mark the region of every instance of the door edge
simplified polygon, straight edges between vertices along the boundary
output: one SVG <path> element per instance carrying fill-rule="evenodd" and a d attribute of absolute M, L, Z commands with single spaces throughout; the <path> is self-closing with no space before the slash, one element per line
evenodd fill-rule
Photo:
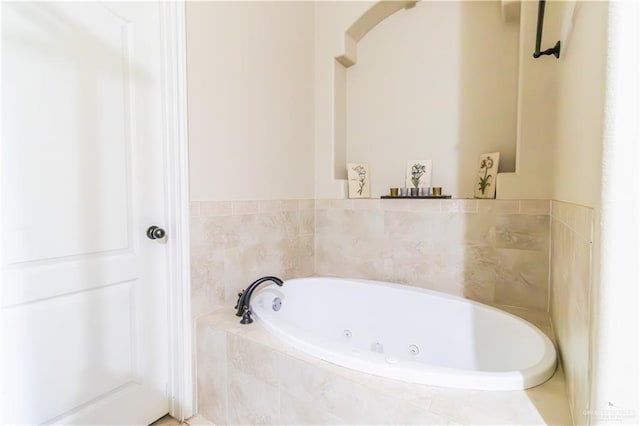
<path fill-rule="evenodd" d="M 164 137 L 165 141 L 167 207 L 168 231 L 168 260 L 169 360 L 169 381 L 167 385 L 169 412 L 174 418 L 183 421 L 196 413 L 196 398 L 195 391 L 191 311 L 189 229 L 188 143 L 186 85 L 186 47 L 185 0 L 179 0 L 174 2 L 159 2 L 162 48 Z"/>

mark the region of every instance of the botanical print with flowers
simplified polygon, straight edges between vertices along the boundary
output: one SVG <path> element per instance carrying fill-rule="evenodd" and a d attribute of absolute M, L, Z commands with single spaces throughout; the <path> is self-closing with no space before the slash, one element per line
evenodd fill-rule
<path fill-rule="evenodd" d="M 347 167 L 348 175 L 348 182 L 349 198 L 370 198 L 370 188 L 369 165 L 365 163 L 348 163 Z"/>
<path fill-rule="evenodd" d="M 405 186 L 417 188 L 422 187 L 427 187 L 431 186 L 432 160 L 410 160 L 407 164 L 406 177 Z"/>
<path fill-rule="evenodd" d="M 496 190 L 496 177 L 498 169 L 500 153 L 498 152 L 482 154 L 479 159 L 479 170 L 474 194 L 475 198 L 489 198 L 491 199 L 495 198 Z"/>

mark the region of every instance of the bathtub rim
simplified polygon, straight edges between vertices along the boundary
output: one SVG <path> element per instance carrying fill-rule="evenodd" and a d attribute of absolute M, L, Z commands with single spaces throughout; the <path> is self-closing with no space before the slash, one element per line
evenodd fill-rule
<path fill-rule="evenodd" d="M 260 310 L 253 309 L 258 324 L 280 340 L 296 349 L 335 365 L 374 375 L 412 383 L 461 389 L 476 390 L 505 391 L 523 390 L 543 384 L 553 376 L 558 367 L 557 350 L 555 344 L 548 336 L 532 323 L 516 315 L 493 306 L 462 297 L 433 290 L 410 286 L 403 284 L 356 278 L 314 276 L 285 280 L 283 285 L 300 281 L 319 281 L 324 280 L 357 282 L 364 285 L 375 285 L 398 291 L 421 293 L 462 303 L 473 305 L 474 309 L 487 310 L 518 321 L 532 331 L 543 341 L 544 347 L 543 355 L 536 364 L 521 370 L 499 371 L 486 371 L 459 369 L 434 365 L 430 365 L 430 372 L 407 368 L 420 363 L 403 359 L 402 369 L 396 364 L 390 365 L 365 352 L 361 358 L 334 350 L 326 349 L 335 346 L 330 339 L 315 336 L 315 342 L 324 341 L 325 345 L 318 345 L 286 332 L 280 327 L 275 326 L 260 314 Z M 269 284 L 256 291 L 255 296 L 271 291 L 278 292 L 283 291 L 273 284 Z M 480 386 L 473 381 L 474 378 L 483 380 L 484 385 Z M 370 370 L 384 371 L 388 374 L 378 374 Z M 512 384 L 505 386 L 504 380 L 509 380 Z M 363 365 L 370 368 L 365 369 Z"/>

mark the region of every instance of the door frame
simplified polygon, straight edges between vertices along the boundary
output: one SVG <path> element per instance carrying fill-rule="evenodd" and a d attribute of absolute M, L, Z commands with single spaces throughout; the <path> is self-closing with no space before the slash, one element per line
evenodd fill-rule
<path fill-rule="evenodd" d="M 186 79 L 186 43 L 185 0 L 178 0 L 173 2 L 159 2 L 161 20 L 163 113 L 163 137 L 164 141 L 166 174 L 165 187 L 167 203 L 166 211 L 168 240 L 167 245 L 168 307 L 169 334 L 167 341 L 170 368 L 167 394 L 169 401 L 169 413 L 181 422 L 195 414 L 195 391 L 194 382 L 190 279 L 189 220 L 188 149 Z"/>
<path fill-rule="evenodd" d="M 170 2 L 157 1 L 160 11 L 160 25 L 159 32 L 162 55 L 161 59 L 162 79 L 162 141 L 165 157 L 165 176 L 164 187 L 166 200 L 165 215 L 167 223 L 163 225 L 167 231 L 167 298 L 168 326 L 167 345 L 169 372 L 166 392 L 169 412 L 173 417 L 182 421 L 195 415 L 195 392 L 191 310 L 189 230 L 189 192 L 186 81 L 186 45 L 185 0 L 177 0 Z M 3 206 L 0 196 L 0 222 L 2 218 Z M 0 261 L 4 254 L 0 244 Z M 2 340 L 2 327 L 0 322 L 0 343 Z M 0 158 L 4 152 L 0 143 Z M 0 114 L 0 127 L 2 124 L 2 114 Z M 0 290 L 0 302 L 3 295 Z"/>

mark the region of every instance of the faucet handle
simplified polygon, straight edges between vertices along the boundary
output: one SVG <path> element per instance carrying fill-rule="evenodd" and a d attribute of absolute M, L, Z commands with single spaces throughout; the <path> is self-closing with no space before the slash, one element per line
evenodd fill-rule
<path fill-rule="evenodd" d="M 252 320 L 251 315 L 252 314 L 251 310 L 245 304 L 243 311 L 242 319 L 241 319 L 240 323 L 243 324 L 249 324 L 253 322 L 253 318 Z"/>
<path fill-rule="evenodd" d="M 244 290 L 238 293 L 238 297 L 235 307 L 234 305 L 234 309 L 238 309 L 240 304 L 240 302 L 244 293 Z"/>

